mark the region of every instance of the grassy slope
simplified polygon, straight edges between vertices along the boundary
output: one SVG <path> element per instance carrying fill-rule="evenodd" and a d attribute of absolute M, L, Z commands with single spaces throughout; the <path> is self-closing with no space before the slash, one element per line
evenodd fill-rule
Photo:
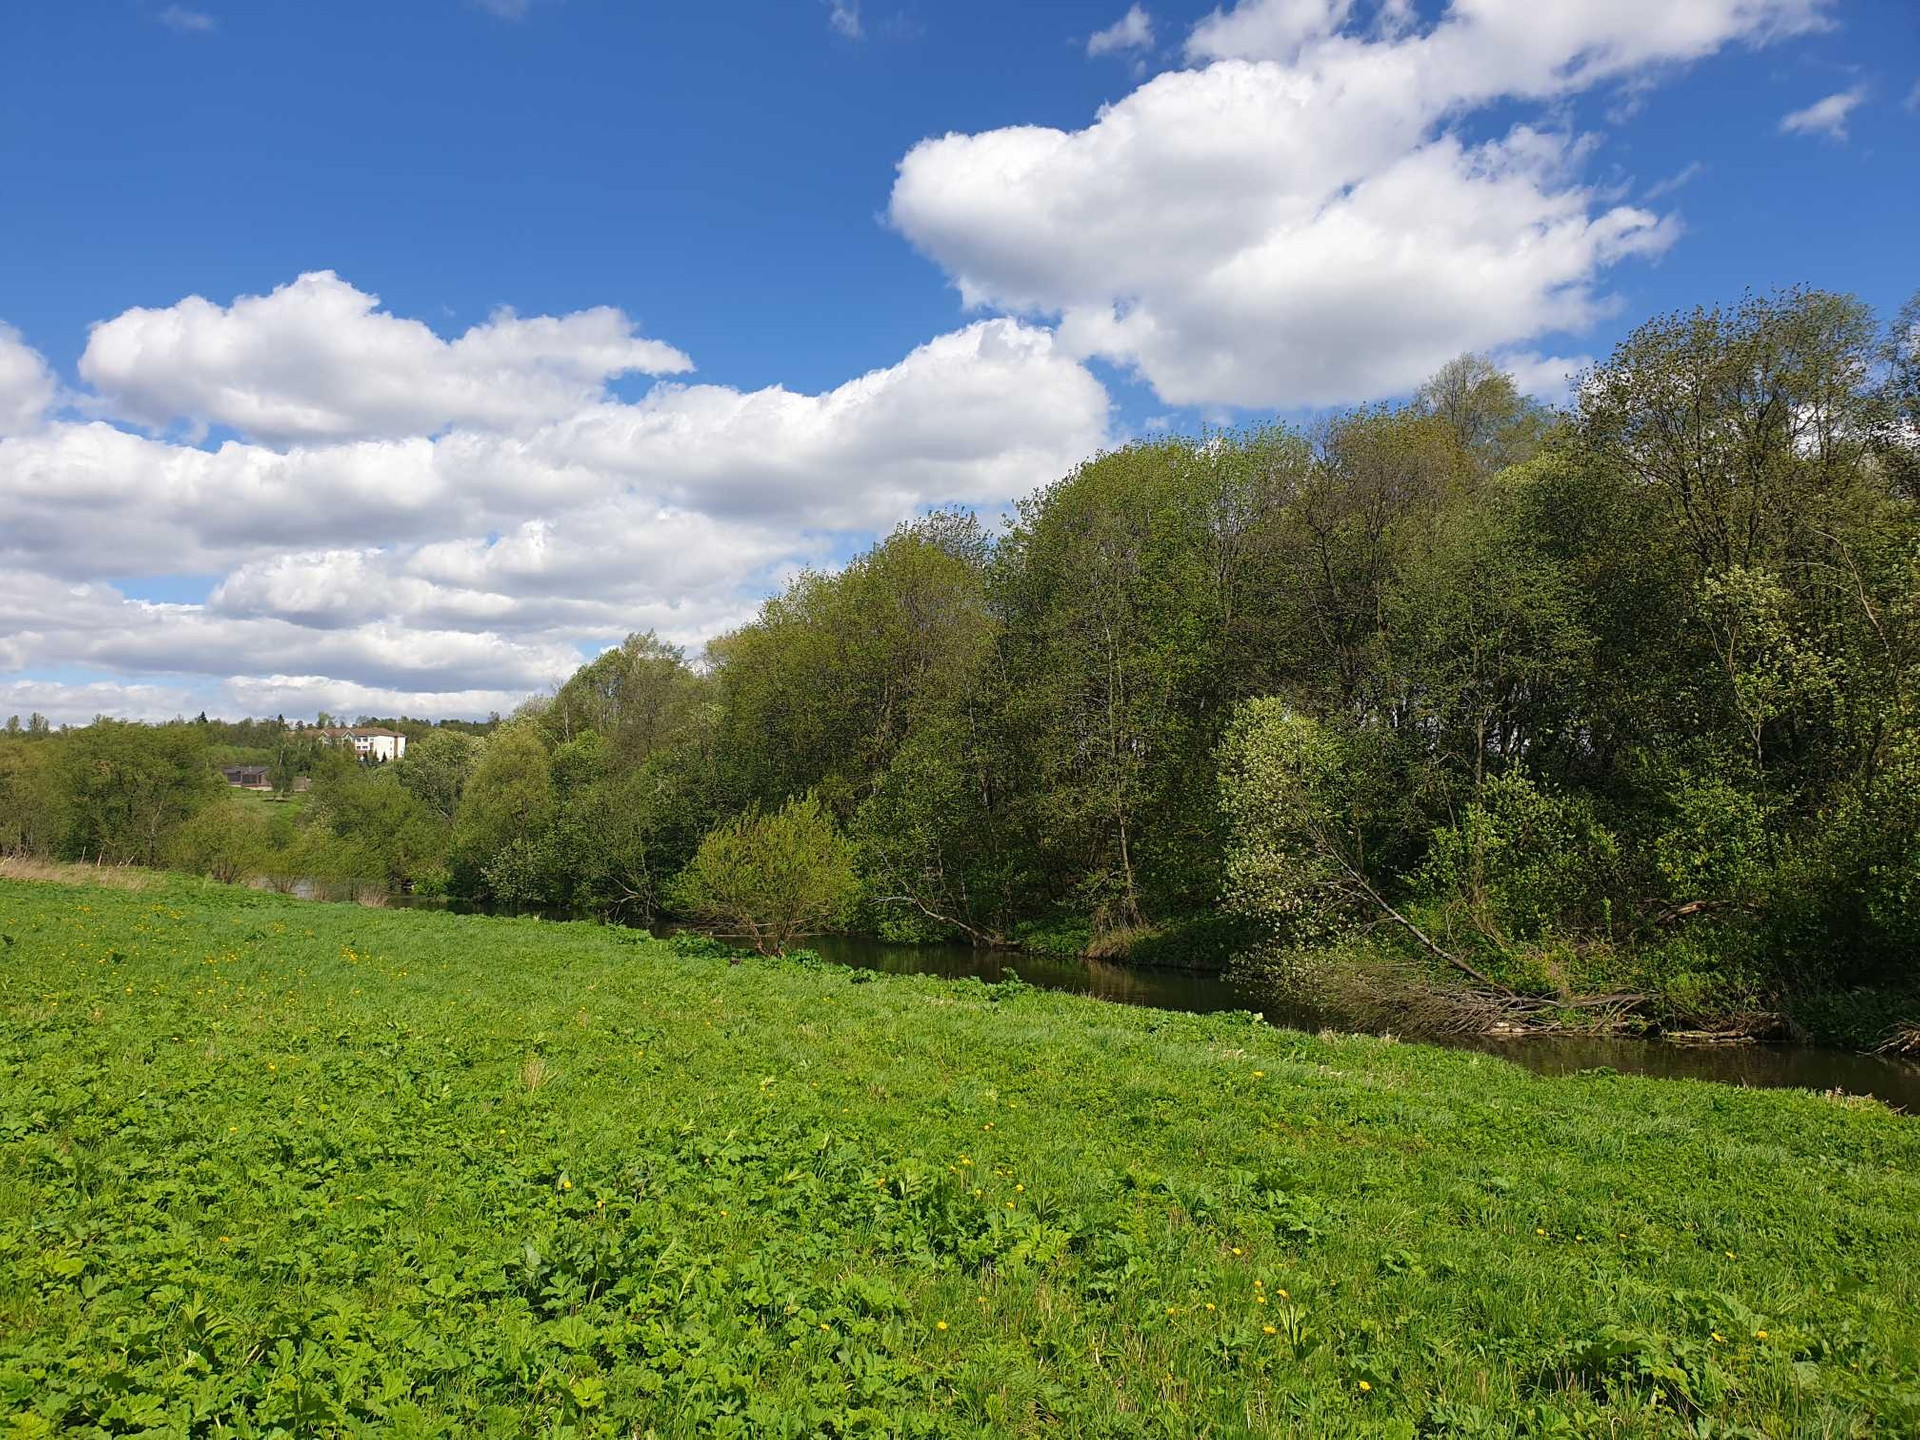
<path fill-rule="evenodd" d="M 701 959 L 593 926 L 387 913 L 187 885 L 139 893 L 0 880 L 0 1227 L 0 1411 L 22 1435 L 61 1425 L 76 1433 L 395 1434 L 1146 1434 L 1670 1434 L 1787 1434 L 1906 1433 L 1920 1418 L 1920 1121 L 1806 1095 L 1602 1076 L 1553 1081 L 1477 1056 L 938 981 Z"/>

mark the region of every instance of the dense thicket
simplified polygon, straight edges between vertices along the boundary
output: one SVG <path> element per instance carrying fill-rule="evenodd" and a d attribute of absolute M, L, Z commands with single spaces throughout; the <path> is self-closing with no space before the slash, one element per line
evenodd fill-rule
<path fill-rule="evenodd" d="M 1920 944 L 1920 739 L 1914 681 L 1920 650 L 1920 301 L 1885 330 L 1851 297 L 1793 292 L 1652 320 L 1582 380 L 1565 413 L 1535 407 L 1484 359 L 1454 361 L 1406 405 L 1355 410 L 1319 424 L 1146 441 L 1100 456 L 1025 500 L 997 533 L 967 514 L 936 513 L 901 528 L 837 573 L 805 573 L 697 663 L 651 636 L 634 636 L 483 739 L 435 732 L 384 774 L 335 773 L 317 784 L 309 824 L 390 878 L 510 901 L 653 913 L 713 830 L 808 795 L 850 841 L 860 882 L 855 922 L 889 935 L 1161 955 L 1256 954 L 1282 964 L 1364 932 L 1378 949 L 1522 993 L 1643 992 L 1676 1014 L 1717 1014 L 1856 987 L 1911 988 Z M 123 804 L 95 804 L 91 732 L 76 732 L 50 762 L 28 737 L 0 748 L 0 844 L 152 859 L 175 818 L 144 779 Z"/>

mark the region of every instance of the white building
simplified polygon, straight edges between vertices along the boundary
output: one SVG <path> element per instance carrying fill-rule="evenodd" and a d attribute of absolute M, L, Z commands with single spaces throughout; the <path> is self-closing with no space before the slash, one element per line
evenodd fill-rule
<path fill-rule="evenodd" d="M 387 762 L 403 757 L 406 749 L 406 736 L 383 727 L 328 727 L 317 730 L 319 737 L 327 744 L 350 742 L 360 758 L 379 763 Z"/>

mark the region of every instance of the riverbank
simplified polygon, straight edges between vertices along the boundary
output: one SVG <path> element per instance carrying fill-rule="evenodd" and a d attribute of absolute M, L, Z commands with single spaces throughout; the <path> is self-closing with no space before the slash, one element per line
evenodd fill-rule
<path fill-rule="evenodd" d="M 1012 975 L 1033 986 L 1129 1005 L 1194 1013 L 1256 1012 L 1275 1025 L 1314 1033 L 1325 1029 L 1416 1038 L 1409 1017 L 1378 1008 L 1363 1014 L 1300 998 L 1297 986 L 1279 983 L 1256 971 L 1222 972 L 1079 956 L 1071 952 L 984 950 L 962 945 L 895 944 L 857 936 L 826 936 L 810 941 L 811 948 L 833 963 L 892 974 L 917 974 L 997 984 Z M 1746 1087 L 1804 1089 L 1876 1098 L 1909 1113 L 1920 1114 L 1920 1055 L 1870 1053 L 1810 1043 L 1699 1043 L 1641 1032 L 1608 1034 L 1527 1032 L 1515 1034 L 1427 1036 L 1430 1042 L 1497 1055 L 1538 1074 L 1563 1075 L 1596 1068 L 1663 1078 L 1708 1080 Z M 133 889 L 181 885 L 190 891 L 217 888 L 211 882 L 130 867 L 101 867 L 0 859 L 0 876 Z M 494 914 L 456 901 L 343 886 L 337 891 L 297 892 L 289 898 L 446 914 Z M 596 922 L 535 911 L 517 918 Z"/>
<path fill-rule="evenodd" d="M 696 956 L 617 928 L 313 905 L 233 888 L 163 884 L 139 891 L 0 881 L 5 974 L 0 1160 L 0 1394 L 20 1432 L 94 1434 L 198 1423 L 302 1432 L 779 1434 L 1556 1433 L 1903 1433 L 1920 1417 L 1920 1124 L 1871 1102 L 1594 1074 L 1547 1080 L 1483 1055 L 1091 1002 L 1031 988 Z"/>

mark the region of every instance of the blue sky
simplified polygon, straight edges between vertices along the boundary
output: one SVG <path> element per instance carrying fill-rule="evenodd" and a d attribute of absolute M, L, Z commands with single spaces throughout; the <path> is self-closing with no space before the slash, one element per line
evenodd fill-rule
<path fill-rule="evenodd" d="M 1920 7 L 1907 0 L 1626 0 L 1558 5 L 1241 0 L 1239 5 L 1018 4 L 797 0 L 688 7 L 587 0 L 412 0 L 406 4 L 74 0 L 7 6 L 0 29 L 0 649 L 0 709 L 167 714 L 178 708 L 481 711 L 550 683 L 580 655 L 647 625 L 697 646 L 798 564 L 830 563 L 903 514 L 950 499 L 993 507 L 1143 427 L 1288 414 L 1404 393 L 1436 356 L 1488 349 L 1542 390 L 1653 312 L 1795 282 L 1851 290 L 1888 312 L 1920 283 Z M 508 308 L 532 325 L 448 345 Z"/>

